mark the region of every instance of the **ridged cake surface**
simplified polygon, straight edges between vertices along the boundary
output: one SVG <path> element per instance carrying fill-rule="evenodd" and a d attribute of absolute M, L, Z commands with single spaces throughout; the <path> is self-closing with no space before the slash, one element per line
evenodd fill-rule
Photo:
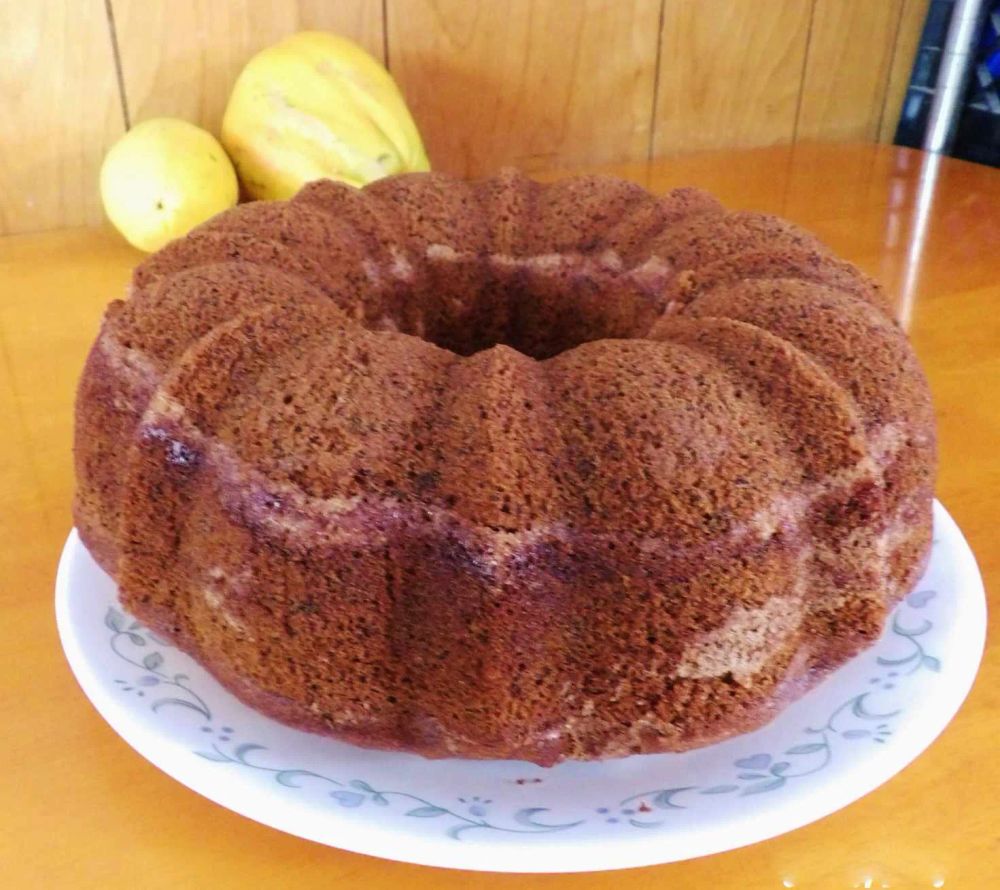
<path fill-rule="evenodd" d="M 681 188 L 661 197 L 611 177 L 584 177 L 543 185 L 509 171 L 471 184 L 435 173 L 394 176 L 359 190 L 329 182 L 311 183 L 291 201 L 240 205 L 163 249 L 136 268 L 128 299 L 111 303 L 81 379 L 77 403 L 75 517 L 85 544 L 120 585 L 122 602 L 134 615 L 190 653 L 247 703 L 290 724 L 364 744 L 445 756 L 522 758 L 541 763 L 687 749 L 755 728 L 878 636 L 888 611 L 914 581 L 928 550 L 935 461 L 934 421 L 925 379 L 878 286 L 810 234 L 771 215 L 728 211 L 703 191 Z"/>

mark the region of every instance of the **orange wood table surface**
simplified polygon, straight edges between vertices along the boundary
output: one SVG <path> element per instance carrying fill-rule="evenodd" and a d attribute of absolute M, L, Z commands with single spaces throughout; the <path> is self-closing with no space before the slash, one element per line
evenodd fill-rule
<path fill-rule="evenodd" d="M 627 872 L 552 876 L 478 875 L 392 863 L 328 848 L 279 833 L 222 809 L 176 783 L 133 752 L 103 721 L 80 692 L 61 654 L 53 616 L 53 584 L 58 555 L 71 523 L 71 419 L 75 383 L 106 301 L 121 294 L 138 255 L 110 230 L 82 229 L 0 239 L 0 682 L 0 885 L 8 887 L 225 887 L 510 888 L 761 888 L 1000 887 L 1000 654 L 988 646 L 985 662 L 968 702 L 937 742 L 903 773 L 849 808 L 783 837 L 705 859 Z M 1000 584 L 996 508 L 1000 479 L 1000 171 L 887 146 L 802 146 L 716 153 L 606 169 L 659 191 L 684 183 L 707 187 L 731 206 L 779 213 L 816 231 L 832 248 L 887 284 L 931 380 L 940 424 L 941 468 L 937 493 L 964 530 L 983 568 L 988 592 Z"/>

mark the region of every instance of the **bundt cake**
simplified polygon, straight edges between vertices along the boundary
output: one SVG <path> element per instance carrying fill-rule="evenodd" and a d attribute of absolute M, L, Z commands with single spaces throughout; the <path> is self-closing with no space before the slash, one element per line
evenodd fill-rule
<path fill-rule="evenodd" d="M 112 301 L 79 383 L 76 429 L 76 523 L 87 548 L 118 583 L 125 608 L 194 657 L 245 702 L 289 724 L 362 744 L 438 756 L 526 759 L 541 764 L 691 748 L 759 727 L 804 690 L 877 638 L 890 608 L 915 580 L 929 547 L 935 456 L 934 422 L 926 382 L 879 286 L 798 227 L 765 214 L 726 211 L 706 192 L 681 188 L 659 198 L 621 179 L 587 176 L 544 185 L 510 171 L 473 183 L 431 173 L 393 176 L 359 190 L 327 181 L 309 184 L 292 201 L 251 203 L 229 210 L 147 259 L 136 269 L 127 301 Z"/>

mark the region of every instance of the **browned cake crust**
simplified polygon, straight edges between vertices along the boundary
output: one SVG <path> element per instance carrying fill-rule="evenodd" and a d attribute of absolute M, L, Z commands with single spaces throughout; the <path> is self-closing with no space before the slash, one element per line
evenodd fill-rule
<path fill-rule="evenodd" d="M 77 403 L 77 526 L 89 550 L 118 581 L 126 608 L 194 656 L 245 702 L 285 722 L 362 744 L 443 756 L 523 758 L 541 763 L 687 749 L 755 728 L 879 635 L 889 608 L 913 584 L 928 550 L 935 462 L 934 423 L 926 381 L 878 286 L 797 226 L 764 214 L 728 213 L 709 194 L 684 188 L 658 198 L 623 180 L 586 176 L 545 186 L 509 171 L 473 184 L 430 173 L 391 177 L 359 190 L 328 182 L 312 183 L 290 202 L 248 204 L 217 217 L 139 265 L 127 300 L 112 302 L 81 379 Z"/>

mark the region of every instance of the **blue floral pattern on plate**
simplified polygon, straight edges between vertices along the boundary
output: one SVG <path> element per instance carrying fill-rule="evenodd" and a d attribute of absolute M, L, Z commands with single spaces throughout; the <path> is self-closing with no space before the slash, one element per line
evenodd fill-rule
<path fill-rule="evenodd" d="M 981 657 L 986 625 L 984 590 L 975 560 L 954 521 L 935 503 L 935 543 L 924 579 L 895 611 L 880 640 L 791 705 L 761 730 L 689 752 L 631 757 L 606 762 L 561 764 L 549 770 L 515 761 L 426 760 L 410 754 L 363 749 L 282 726 L 241 704 L 188 656 L 159 639 L 120 609 L 114 583 L 94 562 L 73 532 L 60 560 L 56 586 L 56 617 L 66 658 L 85 693 L 112 727 L 145 758 L 179 781 L 225 807 L 288 833 L 357 852 L 410 862 L 490 871 L 561 872 L 641 866 L 712 854 L 789 831 L 841 808 L 890 778 L 929 745 L 956 712 L 973 682 Z"/>
<path fill-rule="evenodd" d="M 330 775 L 280 762 L 266 746 L 252 741 L 236 741 L 237 730 L 227 725 L 215 730 L 207 693 L 195 691 L 187 674 L 171 671 L 170 660 L 176 650 L 114 606 L 109 606 L 104 617 L 110 649 L 132 672 L 132 679 L 114 678 L 120 692 L 146 699 L 152 712 L 180 708 L 201 724 L 201 731 L 214 740 L 193 750 L 199 758 L 218 764 L 270 774 L 278 785 L 297 790 L 308 784 L 324 786 L 332 804 L 349 810 L 365 808 L 398 808 L 406 818 L 439 820 L 450 839 L 461 840 L 473 831 L 537 834 L 570 831 L 598 818 L 608 824 L 647 830 L 667 824 L 672 813 L 697 806 L 700 800 L 778 792 L 789 784 L 827 769 L 837 756 L 857 756 L 852 748 L 861 744 L 885 745 L 892 737 L 894 722 L 904 710 L 873 702 L 873 696 L 890 691 L 920 671 L 940 672 L 942 659 L 928 652 L 923 640 L 935 623 L 918 615 L 938 594 L 934 589 L 918 588 L 897 608 L 881 644 L 863 656 L 875 666 L 867 689 L 857 691 L 836 707 L 822 724 L 802 727 L 802 738 L 778 752 L 758 751 L 735 758 L 729 774 L 717 776 L 713 782 L 645 789 L 576 818 L 556 818 L 549 807 L 530 806 L 495 815 L 492 799 L 470 794 L 451 800 L 433 800 L 402 790 L 378 787 L 362 777 Z"/>

